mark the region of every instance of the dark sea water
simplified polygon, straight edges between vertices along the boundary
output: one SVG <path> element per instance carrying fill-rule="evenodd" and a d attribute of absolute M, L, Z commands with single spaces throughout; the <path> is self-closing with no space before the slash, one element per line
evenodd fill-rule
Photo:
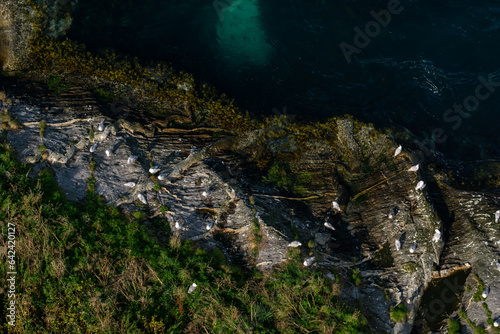
<path fill-rule="evenodd" d="M 281 112 L 286 105 L 287 113 L 305 119 L 322 119 L 348 113 L 362 120 L 380 126 L 403 126 L 428 143 L 433 141 L 437 149 L 451 157 L 469 159 L 500 157 L 500 0 L 420 0 L 383 1 L 353 0 L 202 0 L 79 0 L 74 22 L 69 34 L 95 51 L 110 48 L 148 60 L 159 60 L 169 62 L 211 84 L 235 99 L 238 105 L 257 114 L 272 114 L 274 109 Z M 368 40 L 358 40 L 356 53 L 350 55 L 348 62 L 339 44 L 355 46 L 356 27 L 364 31 L 368 23 Z M 393 8 L 390 20 L 381 13 L 385 27 L 381 26 L 370 12 L 379 12 Z M 490 80 L 486 88 L 482 82 Z"/>

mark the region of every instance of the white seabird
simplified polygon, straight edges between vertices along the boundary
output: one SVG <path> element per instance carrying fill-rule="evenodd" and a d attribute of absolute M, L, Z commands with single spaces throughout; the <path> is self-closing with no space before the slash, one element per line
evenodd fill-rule
<path fill-rule="evenodd" d="M 213 227 L 214 225 L 217 221 L 216 219 L 215 221 L 213 221 L 207 224 L 206 229 L 206 230 L 210 231 Z"/>
<path fill-rule="evenodd" d="M 416 186 L 415 189 L 416 191 L 417 189 L 417 191 L 422 189 L 425 188 L 426 185 L 425 185 L 424 181 L 419 181 Z"/>
<path fill-rule="evenodd" d="M 417 172 L 419 169 L 419 164 L 415 165 L 411 167 L 406 171 L 410 172 Z"/>
<path fill-rule="evenodd" d="M 393 156 L 394 158 L 400 154 L 402 150 L 402 146 L 400 145 L 395 151 Z"/>
<path fill-rule="evenodd" d="M 409 250 L 411 252 L 409 253 L 414 253 L 417 247 L 417 242 L 415 241 L 412 245 Z"/>
<path fill-rule="evenodd" d="M 205 190 L 202 194 L 203 197 L 207 197 L 208 195 L 208 194 Z"/>
<path fill-rule="evenodd" d="M 490 287 L 486 287 L 482 294 L 483 299 L 484 298 L 487 298 L 490 292 Z"/>
<path fill-rule="evenodd" d="M 149 169 L 149 173 L 154 174 L 158 173 L 160 170 L 159 166 L 154 166 Z"/>
<path fill-rule="evenodd" d="M 98 131 L 102 131 L 101 132 L 103 131 L 105 127 L 104 126 L 104 120 L 102 120 L 98 127 Z"/>
<path fill-rule="evenodd" d="M 500 220 L 500 210 L 497 210 L 495 213 L 495 223 L 498 223 Z"/>
<path fill-rule="evenodd" d="M 134 182 L 128 182 L 124 184 L 124 186 L 132 188 L 136 186 L 136 183 Z"/>
<path fill-rule="evenodd" d="M 401 247 L 401 243 L 399 239 L 395 240 L 395 246 L 397 251 L 400 251 Z"/>
<path fill-rule="evenodd" d="M 500 317 L 496 319 L 494 323 L 493 322 L 494 327 L 499 327 L 500 325 Z"/>
<path fill-rule="evenodd" d="M 333 201 L 332 204 L 333 210 L 337 212 L 342 212 L 342 211 L 340 207 L 340 206 L 337 201 Z"/>
<path fill-rule="evenodd" d="M 289 242 L 288 247 L 294 247 L 292 248 L 300 247 L 302 245 L 301 242 L 297 241 L 294 241 L 290 243 Z"/>
<path fill-rule="evenodd" d="M 105 152 L 108 157 L 112 155 L 112 150 L 111 149 L 107 149 Z"/>
<path fill-rule="evenodd" d="M 439 229 L 435 229 L 435 233 L 433 237 L 432 241 L 438 243 L 441 238 L 441 233 Z"/>
<path fill-rule="evenodd" d="M 131 164 L 135 162 L 138 158 L 138 156 L 130 156 L 127 161 L 128 164 Z"/>
<path fill-rule="evenodd" d="M 190 294 L 195 291 L 196 287 L 197 289 L 197 285 L 198 284 L 194 283 L 189 287 L 188 292 L 188 294 Z"/>
<path fill-rule="evenodd" d="M 144 195 L 139 193 L 137 197 L 138 197 L 138 198 L 143 204 L 147 205 L 147 201 Z"/>
<path fill-rule="evenodd" d="M 400 208 L 397 207 L 393 208 L 389 214 L 388 218 L 391 219 L 392 219 L 398 214 L 399 210 L 399 209 Z"/>
<path fill-rule="evenodd" d="M 500 262 L 497 262 L 496 265 L 498 270 L 500 270 Z"/>
<path fill-rule="evenodd" d="M 96 149 L 98 145 L 98 143 L 96 143 L 90 147 L 90 151 L 91 153 L 95 152 Z"/>
<path fill-rule="evenodd" d="M 325 227 L 330 229 L 334 231 L 336 230 L 329 222 L 325 222 L 324 225 Z"/>
<path fill-rule="evenodd" d="M 158 179 L 159 180 L 163 180 L 167 178 L 168 174 L 163 173 L 165 174 L 161 174 L 157 177 Z"/>
<path fill-rule="evenodd" d="M 306 259 L 303 263 L 304 266 L 310 266 L 315 261 L 315 257 L 310 257 Z"/>

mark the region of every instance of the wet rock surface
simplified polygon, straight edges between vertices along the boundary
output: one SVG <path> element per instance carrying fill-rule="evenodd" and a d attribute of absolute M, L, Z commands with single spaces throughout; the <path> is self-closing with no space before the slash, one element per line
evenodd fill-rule
<path fill-rule="evenodd" d="M 101 105 L 84 88 L 71 88 L 58 95 L 41 90 L 29 93 L 13 88 L 2 101 L 1 109 L 24 125 L 21 130 L 8 132 L 7 138 L 22 161 L 33 164 L 32 175 L 45 168 L 52 168 L 60 185 L 70 200 L 83 201 L 90 179 L 95 178 L 95 191 L 109 203 L 129 213 L 144 211 L 148 217 L 161 216 L 170 227 L 170 233 L 199 242 L 205 248 L 219 247 L 234 261 L 243 260 L 247 265 L 267 270 L 286 260 L 288 244 L 296 238 L 301 241 L 304 259 L 314 256 L 316 260 L 309 266 L 323 268 L 329 278 L 334 271 L 341 277 L 343 297 L 354 304 L 360 302 L 374 332 L 400 333 L 425 332 L 428 320 L 417 317 L 420 308 L 433 309 L 428 305 L 421 305 L 424 292 L 432 281 L 463 270 L 468 274 L 464 290 L 457 297 L 469 320 L 489 328 L 488 319 L 500 317 L 500 272 L 497 266 L 499 259 L 500 231 L 493 214 L 500 208 L 498 190 L 461 190 L 446 178 L 445 173 L 422 168 L 415 172 L 407 170 L 419 162 L 407 149 L 394 158 L 393 153 L 400 144 L 369 126 L 356 124 L 347 118 L 337 120 L 336 141 L 311 141 L 302 153 L 297 170 L 306 171 L 322 181 L 310 186 L 310 194 L 316 195 L 307 201 L 288 197 L 262 182 L 262 177 L 247 167 L 248 162 L 233 153 L 251 144 L 256 133 L 214 136 L 215 129 L 201 127 L 193 129 L 171 128 L 155 125 L 154 120 L 125 105 Z M 474 302 L 473 295 L 480 285 L 475 277 L 492 289 L 485 302 L 492 315 L 487 315 L 481 301 Z M 390 318 L 390 310 L 401 303 L 408 309 L 405 322 L 394 323 Z M 420 180 L 427 185 L 422 189 L 415 189 Z M 472 332 L 472 328 L 463 321 L 464 331 Z M 339 202 L 340 211 L 331 206 L 333 201 Z M 129 164 L 130 156 L 137 156 L 137 160 Z M 448 317 L 458 318 L 456 309 Z M 433 241 L 437 229 L 442 235 Z M 160 170 L 151 173 L 153 165 Z M 98 130 L 104 120 L 104 130 Z"/>

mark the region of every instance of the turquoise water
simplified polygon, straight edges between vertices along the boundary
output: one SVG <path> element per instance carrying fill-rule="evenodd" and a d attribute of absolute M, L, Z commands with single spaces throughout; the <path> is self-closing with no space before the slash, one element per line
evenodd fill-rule
<path fill-rule="evenodd" d="M 497 135 L 497 123 L 499 119 L 500 88 L 493 85 L 500 81 L 500 1 L 445 0 L 441 1 L 389 1 L 263 0 L 179 1 L 139 0 L 117 1 L 79 0 L 71 35 L 95 51 L 110 48 L 148 60 L 161 60 L 170 62 L 234 97 L 239 105 L 257 114 L 271 114 L 286 107 L 288 113 L 303 119 L 320 119 L 350 113 L 362 120 L 381 126 L 402 126 L 449 156 L 467 158 L 500 158 L 500 141 Z M 365 38 L 355 40 L 358 31 L 363 31 Z M 479 87 L 484 80 L 491 82 L 488 87 Z M 466 105 L 458 110 L 455 105 Z"/>

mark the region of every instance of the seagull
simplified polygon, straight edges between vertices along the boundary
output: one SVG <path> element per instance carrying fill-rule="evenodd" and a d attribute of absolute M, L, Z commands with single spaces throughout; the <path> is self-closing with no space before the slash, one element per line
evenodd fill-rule
<path fill-rule="evenodd" d="M 310 257 L 306 259 L 303 264 L 305 266 L 310 266 L 315 261 L 315 257 Z"/>
<path fill-rule="evenodd" d="M 417 242 L 415 241 L 412 245 L 409 250 L 411 252 L 409 253 L 414 253 L 417 247 Z"/>
<path fill-rule="evenodd" d="M 490 292 L 490 287 L 486 287 L 482 294 L 483 299 L 484 298 L 487 298 Z"/>
<path fill-rule="evenodd" d="M 90 147 L 90 151 L 91 153 L 95 152 L 96 149 L 98 145 L 98 143 L 95 143 L 94 145 Z"/>
<path fill-rule="evenodd" d="M 189 287 L 188 292 L 188 294 L 190 294 L 195 291 L 196 287 L 197 289 L 197 285 L 198 284 L 194 283 Z"/>
<path fill-rule="evenodd" d="M 496 319 L 494 323 L 493 322 L 494 327 L 499 327 L 500 325 L 500 317 Z"/>
<path fill-rule="evenodd" d="M 107 149 L 105 152 L 108 157 L 112 154 L 112 150 L 111 149 Z"/>
<path fill-rule="evenodd" d="M 167 179 L 165 178 L 169 175 L 167 174 L 161 174 L 158 176 L 158 180 L 162 180 Z"/>
<path fill-rule="evenodd" d="M 332 204 L 333 210 L 337 212 L 342 212 L 342 211 L 337 201 L 333 201 Z"/>
<path fill-rule="evenodd" d="M 415 190 L 417 190 L 417 191 L 422 189 L 426 186 L 424 182 L 425 181 L 420 181 L 417 183 L 417 187 L 416 185 Z"/>
<path fill-rule="evenodd" d="M 127 182 L 129 183 L 125 183 L 124 186 L 132 188 L 136 186 L 136 183 L 134 182 Z"/>
<path fill-rule="evenodd" d="M 495 212 L 495 223 L 498 223 L 500 219 L 500 210 L 499 210 Z"/>
<path fill-rule="evenodd" d="M 160 170 L 159 166 L 154 166 L 149 169 L 149 173 L 154 174 L 158 173 Z"/>
<path fill-rule="evenodd" d="M 324 225 L 325 227 L 330 229 L 334 231 L 336 230 L 329 222 L 325 222 Z"/>
<path fill-rule="evenodd" d="M 393 219 L 398 213 L 399 212 L 399 208 L 397 206 L 393 208 L 390 213 L 388 217 L 389 219 Z"/>
<path fill-rule="evenodd" d="M 147 201 L 143 194 L 140 194 L 139 192 L 138 196 L 137 196 L 140 201 L 146 205 L 147 205 Z"/>
<path fill-rule="evenodd" d="M 128 164 L 131 164 L 135 162 L 138 158 L 138 156 L 130 156 L 127 161 Z"/>
<path fill-rule="evenodd" d="M 497 262 L 496 265 L 498 270 L 500 270 L 500 262 Z"/>
<path fill-rule="evenodd" d="M 208 195 L 208 194 L 205 190 L 202 194 L 203 197 L 207 197 Z"/>
<path fill-rule="evenodd" d="M 433 237 L 432 241 L 438 243 L 441 238 L 441 233 L 439 229 L 435 229 L 435 233 Z"/>
<path fill-rule="evenodd" d="M 208 224 L 207 223 L 206 230 L 210 231 L 213 227 L 214 225 L 217 221 L 216 219 L 215 221 L 213 221 Z"/>
<path fill-rule="evenodd" d="M 393 158 L 394 156 L 394 158 L 400 154 L 402 150 L 402 146 L 401 145 L 395 150 L 394 154 Z"/>
<path fill-rule="evenodd" d="M 302 245 L 301 242 L 297 241 L 294 241 L 290 243 L 289 242 L 288 247 L 294 247 L 292 248 L 300 247 Z"/>
<path fill-rule="evenodd" d="M 410 172 L 417 172 L 419 169 L 419 164 L 415 165 L 411 167 L 406 171 Z"/>
<path fill-rule="evenodd" d="M 395 240 L 395 246 L 397 251 L 400 251 L 401 247 L 401 243 L 399 239 Z"/>
<path fill-rule="evenodd" d="M 104 120 L 102 120 L 98 127 L 98 131 L 101 131 L 101 133 L 104 129 Z"/>

